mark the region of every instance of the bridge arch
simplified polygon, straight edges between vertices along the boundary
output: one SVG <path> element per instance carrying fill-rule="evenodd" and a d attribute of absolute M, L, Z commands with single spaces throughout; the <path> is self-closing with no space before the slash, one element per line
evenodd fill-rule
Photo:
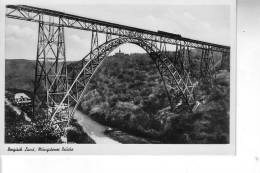
<path fill-rule="evenodd" d="M 120 37 L 118 38 L 112 39 L 102 44 L 93 50 L 88 54 L 76 65 L 77 67 L 69 75 L 73 75 L 71 82 L 69 82 L 69 87 L 65 95 L 59 103 L 59 104 L 53 112 L 52 115 L 52 122 L 59 121 L 57 118 L 60 111 L 64 104 L 70 105 L 74 105 L 72 109 L 68 109 L 68 114 L 69 118 L 73 115 L 75 111 L 82 99 L 87 87 L 89 82 L 106 57 L 114 50 L 121 45 L 128 43 L 134 44 L 140 47 L 146 51 L 155 64 L 157 68 L 164 83 L 170 104 L 172 104 L 172 98 L 180 95 L 184 102 L 189 105 L 193 104 L 194 99 L 193 96 L 193 90 L 194 86 L 192 82 L 189 78 L 183 79 L 167 56 L 162 53 L 155 43 L 145 40 L 139 38 L 125 37 Z M 169 94 L 169 90 L 174 90 L 172 95 Z"/>

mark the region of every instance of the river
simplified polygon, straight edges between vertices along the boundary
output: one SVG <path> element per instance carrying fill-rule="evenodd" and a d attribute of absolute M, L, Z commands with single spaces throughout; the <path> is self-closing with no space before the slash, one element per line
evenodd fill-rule
<path fill-rule="evenodd" d="M 98 144 L 139 144 L 160 143 L 160 141 L 153 140 L 143 137 L 133 135 L 118 129 L 108 127 L 101 124 L 97 122 L 91 118 L 87 115 L 78 110 L 74 113 L 74 117 L 77 121 L 79 125 L 81 125 L 85 133 L 86 133 Z M 109 128 L 111 130 L 105 130 Z"/>
<path fill-rule="evenodd" d="M 112 139 L 104 134 L 104 132 L 108 127 L 105 126 L 93 120 L 89 117 L 83 113 L 77 110 L 74 114 L 74 117 L 83 128 L 84 132 L 88 134 L 97 144 L 120 144 L 119 142 Z"/>

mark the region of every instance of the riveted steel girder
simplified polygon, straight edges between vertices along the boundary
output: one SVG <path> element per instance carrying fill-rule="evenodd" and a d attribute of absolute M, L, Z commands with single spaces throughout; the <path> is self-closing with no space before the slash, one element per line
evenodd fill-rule
<path fill-rule="evenodd" d="M 52 10 L 23 5 L 7 5 L 7 10 L 6 15 L 8 18 L 12 18 L 16 19 L 29 21 L 34 22 L 40 22 L 40 18 L 44 19 L 41 22 L 44 22 L 46 24 L 56 26 L 60 26 L 77 29 L 83 30 L 94 31 L 101 33 L 109 34 L 118 36 L 123 37 L 138 37 L 144 40 L 164 43 L 178 45 L 188 46 L 193 48 L 206 49 L 212 49 L 213 51 L 226 52 L 230 52 L 230 47 L 206 42 L 183 37 L 174 37 L 171 35 L 166 35 L 159 32 L 152 31 L 118 24 L 88 18 L 74 15 Z M 49 20 L 50 17 L 53 20 Z"/>

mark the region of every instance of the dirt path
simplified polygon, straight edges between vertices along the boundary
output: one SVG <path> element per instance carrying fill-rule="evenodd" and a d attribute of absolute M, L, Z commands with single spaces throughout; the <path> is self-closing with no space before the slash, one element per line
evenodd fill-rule
<path fill-rule="evenodd" d="M 20 116 L 20 114 L 21 116 L 23 111 L 19 108 L 18 107 L 13 105 L 6 97 L 5 99 L 5 104 L 15 111 L 17 114 L 18 115 Z M 31 122 L 31 120 L 25 112 L 23 114 L 25 120 L 29 122 Z"/>

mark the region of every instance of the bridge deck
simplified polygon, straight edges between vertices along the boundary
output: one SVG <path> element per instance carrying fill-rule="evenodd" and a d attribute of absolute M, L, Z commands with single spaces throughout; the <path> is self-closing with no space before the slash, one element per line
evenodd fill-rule
<path fill-rule="evenodd" d="M 109 34 L 128 37 L 131 36 L 140 36 L 144 39 L 162 43 L 183 45 L 195 48 L 206 49 L 212 49 L 213 51 L 226 52 L 230 52 L 230 47 L 228 46 L 206 42 L 178 36 L 177 34 L 173 34 L 169 33 L 168 35 L 164 33 L 147 30 L 114 23 L 83 17 L 62 12 L 41 8 L 23 5 L 7 5 L 7 10 L 6 17 L 36 22 L 44 22 L 48 24 L 67 27 L 84 30 L 89 30 Z M 50 16 L 53 17 L 53 21 L 48 21 Z"/>

